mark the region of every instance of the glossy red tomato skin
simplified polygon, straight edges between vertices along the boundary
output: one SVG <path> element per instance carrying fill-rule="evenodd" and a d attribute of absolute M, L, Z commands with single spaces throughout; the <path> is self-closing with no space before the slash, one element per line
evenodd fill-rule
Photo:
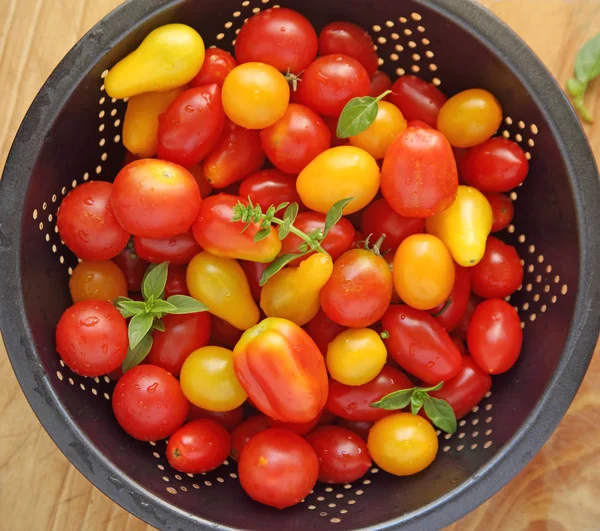
<path fill-rule="evenodd" d="M 347 328 L 329 319 L 322 309 L 319 309 L 319 311 L 315 317 L 305 325 L 305 329 L 318 346 L 322 354 L 325 355 L 329 344 L 334 338 Z"/>
<path fill-rule="evenodd" d="M 497 238 L 490 236 L 487 241 L 484 255 L 481 261 L 475 266 L 471 268 L 471 281 L 473 291 L 479 296 L 487 299 L 494 298 L 504 298 L 514 293 L 523 282 L 523 268 L 516 250 L 513 246 L 506 244 Z"/>
<path fill-rule="evenodd" d="M 476 307 L 479 305 L 482 299 L 473 293 L 471 293 L 468 301 L 466 310 L 458 324 L 453 331 L 453 335 L 458 338 L 462 340 L 466 340 L 467 332 L 471 319 Z"/>
<path fill-rule="evenodd" d="M 381 190 L 384 197 L 393 210 L 406 217 L 429 217 L 448 208 L 454 201 L 458 187 L 458 175 L 453 153 L 449 143 L 441 133 L 433 129 L 407 127 L 401 134 L 397 136 L 389 148 L 384 159 L 381 175 Z"/>
<path fill-rule="evenodd" d="M 475 310 L 467 334 L 468 349 L 475 363 L 484 371 L 490 374 L 499 374 L 508 371 L 514 364 L 518 358 L 522 347 L 523 335 L 520 319 L 516 310 L 508 303 L 501 299 L 490 299 L 482 302 Z"/>
<path fill-rule="evenodd" d="M 417 310 L 405 305 L 395 305 L 390 307 L 382 319 L 382 328 L 388 331 L 389 337 L 384 340 L 389 354 L 402 368 L 427 384 L 434 385 L 452 378 L 458 374 L 461 366 L 461 354 L 449 335 L 437 321 L 425 311 Z"/>
<path fill-rule="evenodd" d="M 345 428 L 351 431 L 357 435 L 366 442 L 368 435 L 369 431 L 374 424 L 374 422 L 364 421 L 352 421 L 345 419 L 340 419 L 337 425 L 343 428 Z"/>
<path fill-rule="evenodd" d="M 469 269 L 460 266 L 455 263 L 455 280 L 453 288 L 448 300 L 428 312 L 444 327 L 446 331 L 451 332 L 457 327 L 467 309 L 471 291 L 471 279 Z"/>
<path fill-rule="evenodd" d="M 113 258 L 113 261 L 123 272 L 127 281 L 128 291 L 131 292 L 137 292 L 141 291 L 141 285 L 149 263 L 144 260 L 126 247 L 123 251 Z"/>
<path fill-rule="evenodd" d="M 391 89 L 392 83 L 391 79 L 385 72 L 378 70 L 371 78 L 370 94 L 369 95 L 373 97 L 377 97 L 387 90 Z M 389 95 L 384 98 L 384 100 L 389 100 Z"/>
<path fill-rule="evenodd" d="M 210 471 L 221 465 L 228 457 L 231 446 L 231 437 L 225 428 L 217 422 L 211 419 L 200 419 L 188 423 L 181 427 L 169 438 L 166 451 L 166 456 L 169 463 L 174 469 L 184 473 L 198 474 Z"/>
<path fill-rule="evenodd" d="M 338 118 L 336 115 L 335 117 L 323 116 L 323 119 L 330 131 L 331 135 L 331 147 L 336 147 L 344 145 L 349 145 L 349 139 L 341 139 L 336 136 L 337 126 L 338 122 Z"/>
<path fill-rule="evenodd" d="M 324 483 L 335 484 L 353 482 L 364 476 L 370 468 L 372 463 L 365 441 L 357 434 L 347 429 L 337 426 L 321 426 L 306 436 L 307 442 L 312 446 L 316 453 L 319 461 L 319 473 L 318 480 Z"/>
<path fill-rule="evenodd" d="M 186 266 L 170 266 L 168 269 L 167 281 L 165 288 L 164 296 L 165 300 L 172 295 L 189 295 L 189 292 L 187 288 L 186 277 Z"/>
<path fill-rule="evenodd" d="M 238 472 L 241 485 L 248 495 L 258 502 L 281 509 L 297 504 L 307 496 L 315 485 L 319 471 L 319 461 L 312 447 L 301 436 L 287 430 L 272 428 L 256 435 L 248 442 L 242 451 L 239 461 Z"/>
<path fill-rule="evenodd" d="M 159 118 L 157 153 L 159 158 L 171 161 L 186 167 L 190 167 L 200 162 L 211 152 L 217 143 L 225 124 L 225 115 L 221 101 L 221 88 L 214 82 L 213 84 L 188 89 L 175 99 L 168 109 Z"/>
<path fill-rule="evenodd" d="M 328 399 L 326 407 L 333 414 L 343 419 L 358 422 L 374 422 L 394 412 L 371 407 L 370 404 L 379 400 L 388 394 L 397 390 L 413 388 L 414 384 L 400 371 L 386 364 L 376 378 L 366 384 L 359 386 L 350 386 L 342 384 L 334 380 L 330 380 L 330 386 Z"/>
<path fill-rule="evenodd" d="M 448 98 L 434 85 L 412 75 L 404 75 L 395 81 L 391 88 L 392 92 L 389 96 L 389 100 L 399 108 L 406 120 L 421 120 L 433 128 L 436 128 L 437 122 L 437 117 L 441 108 Z"/>
<path fill-rule="evenodd" d="M 210 343 L 212 345 L 221 346 L 229 349 L 233 349 L 243 333 L 243 332 L 226 321 L 215 316 L 212 316 L 212 333 Z"/>
<path fill-rule="evenodd" d="M 178 381 L 164 369 L 151 365 L 143 364 L 135 367 L 126 372 L 119 380 L 114 390 L 112 400 L 113 411 L 118 422 L 127 433 L 138 440 L 149 441 L 156 441 L 171 436 L 185 421 L 189 408 L 189 403 L 180 388 Z"/>
<path fill-rule="evenodd" d="M 185 265 L 189 263 L 194 256 L 202 250 L 200 246 L 196 241 L 191 231 L 186 232 L 166 239 L 157 239 L 134 237 L 134 246 L 136 254 L 144 260 L 148 262 L 158 264 L 169 260 L 170 265 Z"/>
<path fill-rule="evenodd" d="M 243 260 L 239 260 L 239 262 L 245 272 L 253 298 L 258 304 L 260 301 L 261 289 L 260 282 L 260 278 L 269 264 Z"/>
<path fill-rule="evenodd" d="M 317 113 L 323 116 L 338 117 L 345 105 L 354 97 L 367 96 L 370 91 L 370 79 L 368 73 L 359 61 L 343 54 L 333 54 L 320 57 L 307 68 L 302 77 L 302 81 L 298 87 L 297 94 L 298 102 L 309 107 Z M 324 84 L 322 79 L 328 79 L 328 83 Z"/>
<path fill-rule="evenodd" d="M 463 356 L 462 361 L 461 369 L 455 377 L 445 382 L 441 390 L 429 393 L 431 396 L 447 401 L 453 409 L 457 419 L 464 417 L 484 398 L 486 393 L 491 389 L 492 379 L 488 373 L 482 371 L 476 363 L 468 356 Z"/>
<path fill-rule="evenodd" d="M 234 428 L 231 434 L 232 436 L 232 442 L 231 457 L 238 462 L 242 451 L 245 446 L 251 438 L 265 430 L 270 428 L 269 418 L 264 415 L 259 415 L 250 416 L 250 417 Z"/>
<path fill-rule="evenodd" d="M 483 195 L 485 195 L 492 209 L 493 217 L 493 222 L 491 231 L 492 233 L 500 231 L 507 228 L 512 222 L 514 215 L 514 206 L 512 201 L 506 194 L 499 192 L 488 192 Z"/>
<path fill-rule="evenodd" d="M 305 435 L 313 431 L 319 422 L 320 416 L 316 416 L 312 421 L 301 423 L 293 423 L 280 421 L 272 419 L 269 419 L 269 426 L 272 428 L 276 428 L 288 430 L 293 432 L 299 435 Z"/>
<path fill-rule="evenodd" d="M 65 310 L 58 323 L 56 331 L 56 339 L 57 351 L 68 367 L 75 373 L 83 376 L 94 377 L 104 375 L 120 367 L 127 353 L 128 347 L 127 324 L 122 316 L 110 302 L 100 301 L 84 301 L 77 303 Z"/>
<path fill-rule="evenodd" d="M 224 81 L 230 71 L 237 66 L 237 62 L 233 56 L 224 50 L 219 48 L 210 48 L 206 50 L 205 59 L 202 68 L 191 82 L 191 87 L 198 87 L 215 83 L 221 88 Z"/>
<path fill-rule="evenodd" d="M 423 218 L 410 218 L 402 216 L 393 210 L 383 197 L 370 203 L 363 212 L 361 224 L 361 232 L 366 235 L 371 234 L 370 242 L 375 243 L 380 238 L 382 234 L 386 235 L 381 247 L 381 251 L 385 252 L 397 249 L 401 242 L 410 235 L 424 232 L 425 226 L 425 222 Z"/>
<path fill-rule="evenodd" d="M 296 189 L 296 177 L 291 175 L 286 174 L 277 169 L 266 169 L 252 174 L 248 176 L 241 182 L 238 195 L 245 199 L 250 198 L 254 204 L 260 205 L 264 213 L 272 204 L 276 206 L 285 202 L 291 203 L 295 202 L 298 203 L 300 211 L 305 210 Z"/>
<path fill-rule="evenodd" d="M 370 77 L 376 73 L 378 66 L 378 59 L 371 36 L 361 27 L 352 23 L 339 21 L 327 24 L 320 32 L 318 44 L 319 44 L 318 52 L 320 56 L 324 56 L 332 54 L 343 54 L 351 57 L 359 61 L 367 71 Z"/>
<path fill-rule="evenodd" d="M 71 251 L 79 258 L 86 260 L 106 260 L 116 257 L 127 245 L 130 235 L 117 221 L 112 206 L 113 184 L 100 181 L 86 182 L 72 190 L 63 200 L 57 215 L 57 225 L 60 237 Z"/>
<path fill-rule="evenodd" d="M 156 331 L 152 332 L 153 340 L 153 345 L 144 362 L 161 367 L 177 377 L 186 358 L 195 350 L 207 345 L 211 334 L 211 317 L 208 311 L 190 314 L 176 315 L 165 315 L 162 320 L 165 327 L 165 332 Z"/>
<path fill-rule="evenodd" d="M 205 418 L 214 420 L 223 426 L 229 433 L 242 423 L 244 419 L 244 413 L 242 405 L 230 411 L 222 412 L 216 412 L 207 410 L 191 404 L 187 418 L 187 422 L 191 422 L 191 421 Z"/>
<path fill-rule="evenodd" d="M 269 64 L 284 73 L 289 72 L 297 74 L 306 69 L 316 57 L 318 45 L 317 35 L 311 23 L 301 14 L 293 10 L 285 8 L 264 10 L 250 18 L 242 27 L 236 39 L 235 54 L 239 63 L 258 62 Z"/>
<path fill-rule="evenodd" d="M 451 335 L 451 337 L 453 341 L 459 350 L 461 354 L 463 357 L 468 356 L 468 354 L 465 343 L 464 341 L 455 335 Z"/>
<path fill-rule="evenodd" d="M 517 143 L 502 137 L 493 137 L 481 144 L 468 149 L 464 159 L 461 164 L 461 172 L 468 183 L 483 192 L 508 192 L 523 182 L 527 175 L 529 167 L 524 151 Z"/>
<path fill-rule="evenodd" d="M 274 124 L 264 129 L 260 133 L 262 148 L 273 165 L 285 173 L 297 175 L 319 154 L 331 147 L 331 132 L 321 117 L 307 106 L 291 103 L 282 118 Z"/>

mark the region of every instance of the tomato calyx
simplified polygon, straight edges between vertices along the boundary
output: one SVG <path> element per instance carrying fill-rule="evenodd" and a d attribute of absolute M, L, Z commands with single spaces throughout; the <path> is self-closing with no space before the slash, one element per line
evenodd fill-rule
<path fill-rule="evenodd" d="M 373 253 L 378 256 L 382 257 L 387 253 L 381 251 L 381 246 L 386 238 L 386 234 L 384 233 L 381 235 L 374 245 L 370 246 L 370 239 L 373 235 L 372 233 L 367 236 L 365 240 L 357 243 L 357 248 L 362 248 Z"/>
<path fill-rule="evenodd" d="M 410 404 L 412 415 L 417 415 L 423 406 L 426 415 L 435 426 L 448 433 L 452 434 L 456 432 L 457 428 L 457 421 L 453 409 L 447 401 L 430 396 L 429 392 L 441 390 L 443 383 L 442 381 L 435 386 L 426 388 L 416 387 L 395 391 L 385 396 L 379 400 L 370 404 L 373 407 L 388 410 L 396 410 L 403 409 Z"/>
<path fill-rule="evenodd" d="M 298 89 L 298 83 L 302 81 L 301 77 L 304 72 L 304 70 L 301 71 L 297 74 L 292 73 L 288 67 L 287 71 L 284 75 L 285 78 L 291 86 L 291 90 L 295 93 Z"/>
<path fill-rule="evenodd" d="M 384 330 L 379 334 L 382 339 L 389 339 L 390 333 L 389 335 L 389 331 L 385 330 Z"/>

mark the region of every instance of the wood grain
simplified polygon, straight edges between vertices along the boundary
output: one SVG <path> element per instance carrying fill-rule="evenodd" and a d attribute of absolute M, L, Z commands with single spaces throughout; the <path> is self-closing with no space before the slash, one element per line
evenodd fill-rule
<path fill-rule="evenodd" d="M 18 386 L 3 347 L 0 342 L 0 509 L 0 530 L 14 531 L 61 530 L 114 530 L 139 531 L 151 528 L 116 505 L 95 488 L 71 466 L 39 424 Z M 489 501 L 449 529 L 454 530 L 506 530 L 555 531 L 598 528 L 600 524 L 600 474 L 600 400 L 597 390 L 600 380 L 600 359 L 596 355 L 583 384 L 566 417 L 543 449 L 509 485 Z M 1 0 L 0 5 L 0 95 L 4 112 L 0 132 L 0 168 L 3 164 L 19 124 L 37 91 L 51 71 L 73 44 L 99 19 L 119 4 L 119 0 L 78 0 L 70 2 L 51 0 Z M 563 85 L 571 73 L 574 57 L 580 46 L 600 29 L 600 0 L 482 0 L 491 9 L 525 39 Z M 597 156 L 600 157 L 600 82 L 596 82 L 590 89 L 587 99 L 590 111 L 597 116 L 596 124 L 584 126 Z"/>

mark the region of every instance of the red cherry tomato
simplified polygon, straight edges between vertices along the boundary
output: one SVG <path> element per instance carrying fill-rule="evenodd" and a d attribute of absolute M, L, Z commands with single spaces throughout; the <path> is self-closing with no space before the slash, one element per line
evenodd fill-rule
<path fill-rule="evenodd" d="M 326 355 L 328 344 L 338 335 L 347 328 L 329 319 L 322 309 L 319 309 L 319 311 L 315 317 L 304 326 L 310 336 L 314 340 L 322 354 Z"/>
<path fill-rule="evenodd" d="M 217 422 L 211 419 L 199 419 L 186 424 L 177 430 L 169 439 L 166 451 L 167 460 L 174 469 L 184 473 L 198 474 L 210 471 L 221 465 L 229 455 L 231 444 L 231 437 L 225 428 Z"/>
<path fill-rule="evenodd" d="M 373 97 L 377 97 L 387 90 L 391 89 L 392 83 L 391 79 L 385 72 L 378 70 L 371 78 L 370 94 L 369 95 Z M 389 100 L 389 95 L 384 98 L 384 100 Z"/>
<path fill-rule="evenodd" d="M 321 117 L 308 107 L 291 102 L 282 118 L 272 125 L 264 129 L 260 133 L 262 147 L 272 164 L 283 172 L 297 175 L 318 155 L 331 146 L 331 132 Z"/>
<path fill-rule="evenodd" d="M 258 62 L 269 64 L 281 72 L 298 74 L 307 68 L 315 58 L 317 53 L 318 41 L 316 33 L 311 23 L 301 14 L 293 10 L 285 8 L 277 8 L 265 10 L 251 17 L 242 27 L 236 39 L 235 54 L 239 63 Z"/>
<path fill-rule="evenodd" d="M 221 88 L 224 81 L 230 71 L 237 66 L 237 62 L 231 54 L 219 48 L 210 48 L 206 50 L 205 59 L 202 68 L 191 82 L 191 87 L 198 87 L 215 83 Z"/>
<path fill-rule="evenodd" d="M 178 381 L 164 369 L 152 365 L 142 364 L 131 369 L 124 374 L 118 382 L 114 390 L 112 400 L 113 411 L 118 422 L 127 433 L 137 439 L 147 441 L 156 441 L 171 436 L 184 422 L 187 416 L 189 408 L 189 403 L 182 392 Z"/>
<path fill-rule="evenodd" d="M 352 249 L 361 248 L 363 247 L 365 239 L 365 237 L 360 231 L 356 230 L 355 231 L 354 238 L 351 247 Z M 387 258 L 390 253 L 388 253 L 387 255 L 386 253 L 386 258 Z M 393 261 L 393 257 L 392 255 L 392 259 Z"/>
<path fill-rule="evenodd" d="M 353 421 L 345 419 L 341 419 L 338 423 L 339 427 L 345 428 L 355 433 L 365 441 L 367 440 L 369 431 L 374 424 L 374 422 L 364 421 Z"/>
<path fill-rule="evenodd" d="M 69 368 L 74 372 L 83 376 L 92 377 L 104 375 L 118 368 L 124 360 L 128 350 L 127 324 L 119 312 L 110 302 L 89 300 L 74 304 L 63 313 L 58 323 L 56 331 L 56 338 L 57 352 Z"/>
<path fill-rule="evenodd" d="M 208 419 L 212 419 L 220 424 L 230 432 L 243 422 L 244 418 L 244 414 L 243 407 L 241 406 L 229 411 L 221 412 L 210 411 L 191 404 L 190 407 L 187 419 L 188 422 L 195 420 L 207 418 Z"/>
<path fill-rule="evenodd" d="M 469 269 L 460 266 L 455 263 L 455 279 L 453 288 L 448 300 L 428 312 L 449 332 L 455 329 L 461 320 L 467 309 L 471 290 L 471 281 Z"/>
<path fill-rule="evenodd" d="M 284 202 L 292 203 L 294 202 L 298 203 L 300 210 L 304 209 L 296 189 L 296 177 L 284 173 L 276 169 L 266 169 L 248 176 L 241 183 L 238 195 L 245 199 L 250 198 L 254 204 L 260 205 L 264 213 L 272 204 L 276 206 Z"/>
<path fill-rule="evenodd" d="M 465 342 L 461 339 L 455 336 L 451 335 L 451 337 L 453 341 L 459 350 L 462 356 L 468 356 L 468 353 L 465 344 Z"/>
<path fill-rule="evenodd" d="M 318 52 L 320 56 L 324 56 L 332 54 L 344 54 L 359 61 L 367 71 L 370 77 L 376 73 L 378 66 L 378 56 L 374 49 L 374 44 L 370 35 L 361 27 L 355 24 L 348 22 L 333 22 L 326 25 L 321 31 L 318 42 L 319 46 Z"/>
<path fill-rule="evenodd" d="M 462 340 L 466 340 L 467 331 L 474 311 L 477 306 L 483 299 L 472 293 L 471 294 L 468 301 L 466 310 L 458 324 L 453 331 L 453 335 L 457 337 Z"/>
<path fill-rule="evenodd" d="M 224 320 L 215 316 L 212 316 L 212 334 L 210 344 L 230 349 L 233 349 L 236 344 L 239 340 L 243 332 Z"/>
<path fill-rule="evenodd" d="M 486 243 L 486 249 L 483 257 L 477 265 L 471 268 L 471 281 L 473 291 L 482 298 L 504 298 L 515 292 L 522 283 L 524 274 L 520 259 L 515 248 L 490 235 Z"/>
<path fill-rule="evenodd" d="M 323 120 L 328 127 L 330 131 L 331 135 L 331 147 L 336 147 L 350 144 L 349 143 L 349 139 L 341 139 L 336 136 L 337 126 L 338 122 L 338 118 L 336 115 L 335 117 L 323 116 Z"/>
<path fill-rule="evenodd" d="M 522 148 L 516 143 L 502 137 L 494 137 L 468 150 L 461 164 L 461 172 L 468 183 L 484 192 L 507 192 L 516 187 L 523 182 L 528 173 L 529 165 Z"/>
<path fill-rule="evenodd" d="M 204 175 L 201 162 L 189 168 L 188 169 L 196 181 L 200 190 L 201 195 L 203 199 L 211 195 L 212 191 L 212 187 L 207 181 Z"/>
<path fill-rule="evenodd" d="M 449 380 L 458 374 L 461 366 L 461 356 L 459 351 L 448 334 L 436 320 L 425 311 L 415 309 L 405 305 L 396 305 L 390 307 L 382 319 L 382 326 L 390 335 L 385 341 L 388 352 L 403 369 L 430 385 L 435 385 L 439 382 Z"/>
<path fill-rule="evenodd" d="M 250 497 L 261 503 L 281 509 L 294 505 L 302 501 L 312 490 L 316 482 L 319 471 L 319 462 L 314 450 L 301 436 L 287 430 L 273 428 L 263 431 L 255 436 L 247 443 L 242 452 L 239 461 L 238 472 L 241 486 Z"/>
<path fill-rule="evenodd" d="M 208 311 L 190 314 L 176 315 L 165 315 L 162 320 L 165 327 L 165 332 L 157 331 L 152 332 L 153 342 L 151 350 L 145 360 L 147 363 L 161 367 L 177 377 L 186 358 L 195 350 L 207 345 L 211 332 L 211 317 Z"/>
<path fill-rule="evenodd" d="M 448 98 L 434 85 L 412 75 L 405 75 L 396 80 L 392 86 L 392 94 L 389 95 L 389 100 L 399 108 L 406 120 L 421 120 L 434 129 L 437 124 L 437 117 L 441 108 Z"/>
<path fill-rule="evenodd" d="M 499 374 L 505 372 L 511 368 L 518 358 L 521 350 L 523 335 L 520 319 L 516 310 L 508 303 L 501 299 L 490 299 L 483 302 L 475 309 L 467 334 L 468 349 L 475 363 L 484 371 L 490 374 Z"/>
<path fill-rule="evenodd" d="M 369 406 L 370 404 L 379 400 L 391 392 L 414 387 L 413 383 L 400 371 L 386 364 L 376 378 L 366 384 L 358 386 L 351 386 L 340 383 L 334 380 L 330 380 L 329 396 L 326 407 L 333 414 L 344 419 L 361 422 L 374 422 L 393 412 Z"/>
<path fill-rule="evenodd" d="M 167 281 L 165 288 L 164 296 L 165 300 L 172 295 L 189 295 L 189 292 L 187 288 L 186 275 L 186 266 L 169 266 L 168 270 Z"/>
<path fill-rule="evenodd" d="M 200 246 L 196 241 L 191 231 L 186 232 L 166 239 L 156 239 L 137 237 L 134 238 L 134 246 L 136 254 L 148 262 L 153 263 L 161 263 L 167 261 L 174 265 L 185 265 L 189 263 L 194 256 L 202 250 Z"/>
<path fill-rule="evenodd" d="M 298 85 L 297 95 L 299 102 L 309 107 L 319 114 L 326 116 L 337 117 L 342 111 L 345 105 L 354 97 L 367 96 L 370 90 L 370 79 L 368 73 L 359 61 L 348 56 L 340 54 L 333 54 L 320 57 L 307 68 L 302 77 L 302 82 Z M 322 82 L 327 79 L 327 83 Z"/>
<path fill-rule="evenodd" d="M 291 431 L 300 435 L 305 435 L 309 433 L 317 426 L 320 416 L 316 416 L 312 421 L 301 423 L 293 423 L 280 421 L 272 419 L 269 419 L 269 426 L 272 428 L 278 428 L 287 430 Z"/>
<path fill-rule="evenodd" d="M 257 303 L 259 303 L 261 293 L 260 278 L 269 264 L 264 263 L 241 260 L 239 262 L 245 272 L 250 288 L 253 297 Z"/>
<path fill-rule="evenodd" d="M 232 442 L 231 457 L 238 462 L 242 451 L 245 446 L 251 438 L 265 430 L 270 428 L 269 419 L 263 415 L 256 415 L 250 417 L 232 430 Z"/>
<path fill-rule="evenodd" d="M 127 244 L 130 235 L 118 222 L 113 211 L 112 205 L 113 185 L 107 182 L 95 181 L 81 184 L 69 193 L 62 201 L 57 217 L 57 225 L 60 237 L 68 248 L 78 257 L 84 260 L 108 260 L 118 255 Z"/>
<path fill-rule="evenodd" d="M 514 216 L 514 206 L 512 200 L 505 194 L 498 192 L 488 192 L 483 195 L 485 195 L 492 209 L 493 217 L 493 222 L 491 232 L 498 232 L 508 227 L 511 223 Z"/>
<path fill-rule="evenodd" d="M 126 247 L 120 254 L 113 258 L 113 261 L 123 272 L 127 281 L 128 291 L 133 292 L 137 292 L 141 291 L 141 285 L 149 263 L 141 258 Z"/>

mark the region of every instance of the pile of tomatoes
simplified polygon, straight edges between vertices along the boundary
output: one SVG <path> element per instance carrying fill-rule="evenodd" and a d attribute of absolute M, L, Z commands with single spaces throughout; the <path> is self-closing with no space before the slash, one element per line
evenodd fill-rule
<path fill-rule="evenodd" d="M 205 50 L 201 35 L 181 23 L 154 29 L 136 50 L 112 68 L 104 82 L 109 96 L 129 99 L 122 132 L 128 160 L 113 182 L 88 182 L 72 190 L 61 204 L 57 221 L 61 239 L 80 260 L 69 281 L 73 303 L 57 325 L 57 352 L 74 372 L 87 377 L 109 374 L 117 381 L 112 398 L 114 415 L 127 434 L 144 441 L 168 438 L 168 462 L 180 472 L 199 473 L 217 468 L 229 455 L 238 462 L 241 485 L 253 499 L 280 509 L 302 501 L 318 481 L 341 484 L 358 480 L 374 462 L 387 472 L 401 476 L 417 473 L 433 463 L 439 446 L 434 425 L 448 432 L 491 390 L 491 376 L 509 370 L 520 355 L 523 329 L 515 309 L 504 300 L 522 285 L 523 267 L 515 249 L 492 235 L 510 225 L 514 207 L 506 193 L 524 181 L 529 165 L 519 145 L 495 135 L 503 115 L 495 96 L 482 89 L 465 90 L 449 98 L 435 86 L 410 74 L 393 81 L 381 70 L 371 37 L 355 24 L 334 21 L 317 34 L 310 22 L 296 11 L 274 7 L 251 17 L 238 34 L 234 56 L 216 47 Z"/>

